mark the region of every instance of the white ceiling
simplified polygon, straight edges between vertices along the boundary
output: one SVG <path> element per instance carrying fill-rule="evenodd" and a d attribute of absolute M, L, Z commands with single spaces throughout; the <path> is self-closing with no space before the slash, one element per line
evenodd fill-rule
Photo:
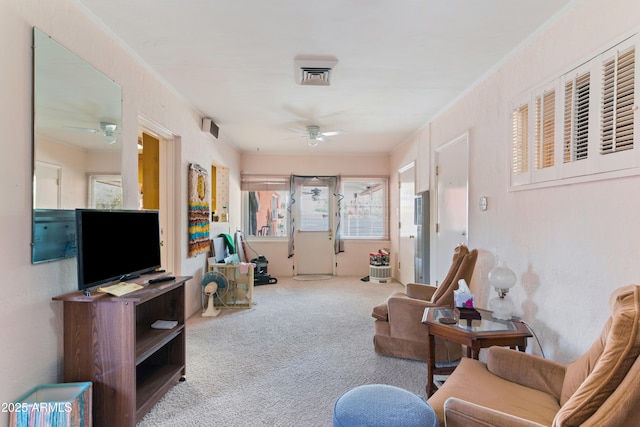
<path fill-rule="evenodd" d="M 211 117 L 220 128 L 220 136 L 242 150 L 266 153 L 388 153 L 422 127 L 481 78 L 519 45 L 573 0 L 325 0 L 320 2 L 283 0 L 79 0 L 165 82 L 205 117 Z M 300 55 L 336 57 L 338 63 L 333 70 L 331 86 L 302 86 L 296 83 L 295 58 Z M 312 149 L 292 128 L 302 129 L 308 125 L 319 125 L 322 131 L 342 130 L 346 133 Z"/>

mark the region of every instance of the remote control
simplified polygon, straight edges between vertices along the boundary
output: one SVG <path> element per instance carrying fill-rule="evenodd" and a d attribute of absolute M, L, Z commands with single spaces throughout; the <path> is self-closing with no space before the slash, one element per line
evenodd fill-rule
<path fill-rule="evenodd" d="M 175 280 L 175 277 L 173 276 L 163 276 L 165 277 L 161 277 L 149 280 L 149 284 L 153 284 L 168 281 Z"/>

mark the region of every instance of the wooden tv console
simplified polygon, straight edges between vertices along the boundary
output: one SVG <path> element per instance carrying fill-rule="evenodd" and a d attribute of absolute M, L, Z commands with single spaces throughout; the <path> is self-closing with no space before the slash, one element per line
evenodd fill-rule
<path fill-rule="evenodd" d="M 184 276 L 171 281 L 144 285 L 143 289 L 118 297 L 92 291 L 88 297 L 79 291 L 59 296 L 52 299 L 64 303 L 64 382 L 89 381 L 93 382 L 93 426 L 98 427 L 134 427 L 158 400 L 185 375 L 185 299 L 184 284 L 192 277 Z M 171 329 L 153 329 L 150 325 L 157 320 L 175 320 L 179 324 Z M 144 276 L 145 281 L 155 276 Z"/>

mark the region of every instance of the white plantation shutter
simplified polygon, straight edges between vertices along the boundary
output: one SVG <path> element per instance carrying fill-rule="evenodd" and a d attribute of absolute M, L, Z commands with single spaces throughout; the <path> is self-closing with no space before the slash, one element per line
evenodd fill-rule
<path fill-rule="evenodd" d="M 635 88 L 635 45 L 603 63 L 602 88 L 601 131 L 600 154 L 605 155 L 634 148 L 634 110 Z"/>
<path fill-rule="evenodd" d="M 586 73 L 572 80 L 568 81 L 565 85 L 565 109 L 564 132 L 564 163 L 587 159 L 588 153 L 590 87 L 590 73 Z"/>
<path fill-rule="evenodd" d="M 602 51 L 564 74 L 518 96 L 512 103 L 511 132 L 511 187 L 536 188 L 545 186 L 605 179 L 621 176 L 640 175 L 640 131 L 636 122 L 639 116 L 640 94 L 635 89 L 636 81 L 640 80 L 640 69 L 635 65 L 636 52 L 640 43 L 640 33 L 636 33 Z"/>
<path fill-rule="evenodd" d="M 536 156 L 536 169 L 542 169 L 550 167 L 554 165 L 555 125 L 555 89 L 540 96 L 536 97 L 535 132 Z"/>
<path fill-rule="evenodd" d="M 529 105 L 522 105 L 514 110 L 512 113 L 512 174 L 517 175 L 528 171 L 528 137 L 529 127 L 528 125 Z"/>

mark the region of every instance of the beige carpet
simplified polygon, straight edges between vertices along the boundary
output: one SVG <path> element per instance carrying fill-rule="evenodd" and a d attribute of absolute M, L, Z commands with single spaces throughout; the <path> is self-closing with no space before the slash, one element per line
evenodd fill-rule
<path fill-rule="evenodd" d="M 362 384 L 383 383 L 402 387 L 423 397 L 426 378 L 426 363 L 376 355 L 373 350 L 373 319 L 370 315 L 372 307 L 402 286 L 396 283 L 381 284 L 362 281 L 357 277 L 301 282 L 286 277 L 279 279 L 278 284 L 257 286 L 254 291 L 255 306 L 250 309 L 227 309 L 217 318 L 206 318 L 196 315 L 187 321 L 187 379 L 170 390 L 138 425 L 143 427 L 206 426 L 240 427 L 267 426 L 331 426 L 334 401 L 345 391 Z"/>

